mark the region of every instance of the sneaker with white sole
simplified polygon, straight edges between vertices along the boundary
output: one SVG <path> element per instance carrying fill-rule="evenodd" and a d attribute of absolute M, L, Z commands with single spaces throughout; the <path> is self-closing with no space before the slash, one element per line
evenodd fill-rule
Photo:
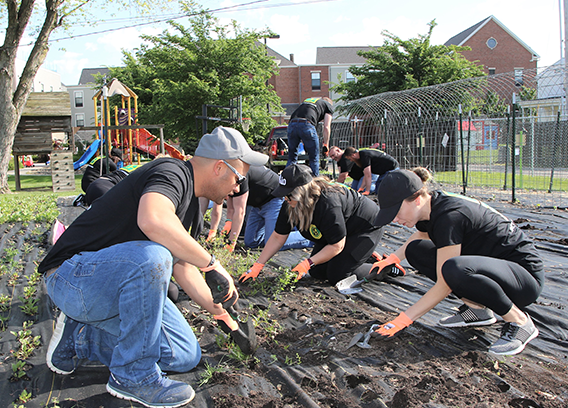
<path fill-rule="evenodd" d="M 528 321 L 522 326 L 515 323 L 506 322 L 502 329 L 500 338 L 489 348 L 489 352 L 500 355 L 514 355 L 522 352 L 527 344 L 532 340 L 538 336 L 539 332 L 529 315 L 527 315 Z"/>
<path fill-rule="evenodd" d="M 53 371 L 59 374 L 66 375 L 70 374 L 75 371 L 79 364 L 79 360 L 76 355 L 75 346 L 75 336 L 78 331 L 84 324 L 67 317 L 62 311 L 59 316 L 48 347 L 46 361 L 49 368 Z"/>
<path fill-rule="evenodd" d="M 471 308 L 464 304 L 459 308 L 457 313 L 453 315 L 444 318 L 439 321 L 438 324 L 445 327 L 458 327 L 481 326 L 490 325 L 496 322 L 496 318 L 491 310 L 487 308 L 477 309 Z"/>
<path fill-rule="evenodd" d="M 169 408 L 179 407 L 188 403 L 194 398 L 195 392 L 191 386 L 183 382 L 171 380 L 164 375 L 153 383 L 141 385 L 132 383 L 128 381 L 121 381 L 111 374 L 105 389 L 113 396 L 123 399 L 137 402 L 147 407 L 154 408 L 158 407 Z"/>

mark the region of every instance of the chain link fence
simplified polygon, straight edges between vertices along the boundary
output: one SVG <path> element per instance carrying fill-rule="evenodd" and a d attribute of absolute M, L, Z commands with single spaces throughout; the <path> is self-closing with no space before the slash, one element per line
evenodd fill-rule
<path fill-rule="evenodd" d="M 433 173 L 435 182 L 446 190 L 474 196 L 487 200 L 513 201 L 528 205 L 564 208 L 568 208 L 568 120 L 562 109 L 566 72 L 564 64 L 549 67 L 508 73 L 397 92 L 389 92 L 360 99 L 337 107 L 339 115 L 332 124 L 332 144 L 343 149 L 348 146 L 359 148 L 372 147 L 379 148 L 397 159 L 402 168 L 411 169 L 417 166 L 428 167 Z"/>

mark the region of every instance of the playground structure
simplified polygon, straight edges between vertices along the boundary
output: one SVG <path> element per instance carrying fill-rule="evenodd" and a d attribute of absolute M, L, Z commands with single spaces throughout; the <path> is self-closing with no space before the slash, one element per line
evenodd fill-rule
<path fill-rule="evenodd" d="M 119 147 L 123 152 L 124 165 L 132 164 L 136 160 L 140 165 L 140 157 L 137 153 L 147 154 L 153 159 L 159 154 L 166 154 L 174 158 L 184 160 L 184 154 L 170 144 L 164 142 L 163 131 L 163 125 L 150 125 L 140 126 L 137 121 L 138 111 L 138 97 L 132 90 L 118 80 L 114 78 L 93 96 L 95 125 L 94 127 L 83 127 L 82 130 L 97 130 L 97 140 L 91 144 L 85 153 L 74 165 L 76 170 L 87 162 L 98 152 L 101 156 L 105 155 L 111 147 Z M 113 106 L 114 114 L 111 118 L 111 108 L 109 98 L 116 95 L 121 95 L 121 107 Z M 159 129 L 160 133 L 159 138 L 150 133 L 147 129 Z M 100 116 L 97 105 L 99 101 L 101 109 Z"/>

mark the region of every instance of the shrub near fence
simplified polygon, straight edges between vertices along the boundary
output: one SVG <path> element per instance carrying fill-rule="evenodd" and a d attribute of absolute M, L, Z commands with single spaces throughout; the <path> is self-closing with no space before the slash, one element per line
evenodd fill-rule
<path fill-rule="evenodd" d="M 554 67 L 524 71 L 522 81 L 512 73 L 463 80 L 445 84 L 397 92 L 390 92 L 360 99 L 338 107 L 339 115 L 332 124 L 332 143 L 344 148 L 350 145 L 358 148 L 376 146 L 396 158 L 403 168 L 410 169 L 417 166 L 426 166 L 434 173 L 435 179 L 445 189 L 487 199 L 514 201 L 529 205 L 568 208 L 568 123 L 566 115 L 561 115 L 561 97 L 564 67 Z"/>

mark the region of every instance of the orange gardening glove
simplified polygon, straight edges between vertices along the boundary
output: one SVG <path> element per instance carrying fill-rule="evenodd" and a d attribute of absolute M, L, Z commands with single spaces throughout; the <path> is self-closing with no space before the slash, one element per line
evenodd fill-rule
<path fill-rule="evenodd" d="M 413 322 L 403 311 L 393 320 L 382 325 L 372 333 L 373 336 L 385 339 L 387 338 L 391 338 L 397 335 L 405 328 L 411 325 Z"/>
<path fill-rule="evenodd" d="M 323 154 L 326 158 L 328 156 L 329 148 L 328 144 L 325 144 L 324 142 L 322 149 Z"/>
<path fill-rule="evenodd" d="M 225 247 L 226 250 L 231 253 L 234 251 L 236 245 L 236 241 L 231 241 L 233 242 L 228 243 Z"/>
<path fill-rule="evenodd" d="M 363 195 L 369 195 L 369 191 L 366 191 L 362 188 L 364 187 L 362 187 L 358 189 L 358 193 L 359 192 Z"/>
<path fill-rule="evenodd" d="M 297 265 L 291 270 L 294 272 L 298 272 L 297 278 L 295 279 L 299 280 L 301 279 L 306 275 L 307 275 L 311 265 L 307 258 L 305 259 Z"/>
<path fill-rule="evenodd" d="M 206 239 L 206 242 L 210 242 L 211 241 L 216 237 L 217 232 L 218 231 L 214 229 L 210 229 L 208 235 Z"/>
<path fill-rule="evenodd" d="M 382 272 L 394 277 L 399 276 L 403 276 L 407 273 L 400 264 L 400 260 L 396 254 L 392 253 L 383 259 L 379 261 L 374 263 L 371 269 L 370 274 L 375 274 L 378 276 L 380 276 Z M 398 271 L 392 271 L 395 267 Z M 391 268 L 387 268 L 390 266 Z"/>
<path fill-rule="evenodd" d="M 230 332 L 235 331 L 239 329 L 238 323 L 231 317 L 227 311 L 224 311 L 224 313 L 219 315 L 213 315 L 214 319 L 216 319 L 217 320 L 222 331 L 227 334 L 230 334 Z"/>
<path fill-rule="evenodd" d="M 213 302 L 218 304 L 223 302 L 223 308 L 227 309 L 231 306 L 235 304 L 238 299 L 238 293 L 235 287 L 233 279 L 225 269 L 221 265 L 216 259 L 212 266 L 200 269 L 205 273 L 205 280 L 211 291 L 213 298 Z"/>
<path fill-rule="evenodd" d="M 232 226 L 232 220 L 228 219 L 227 219 L 222 230 L 221 229 L 221 234 L 223 234 L 227 235 L 230 233 Z"/>
<path fill-rule="evenodd" d="M 263 268 L 264 264 L 259 263 L 255 262 L 251 268 L 246 272 L 241 275 L 239 279 L 239 283 L 243 283 L 247 280 L 249 279 L 256 280 L 256 279 Z"/>

